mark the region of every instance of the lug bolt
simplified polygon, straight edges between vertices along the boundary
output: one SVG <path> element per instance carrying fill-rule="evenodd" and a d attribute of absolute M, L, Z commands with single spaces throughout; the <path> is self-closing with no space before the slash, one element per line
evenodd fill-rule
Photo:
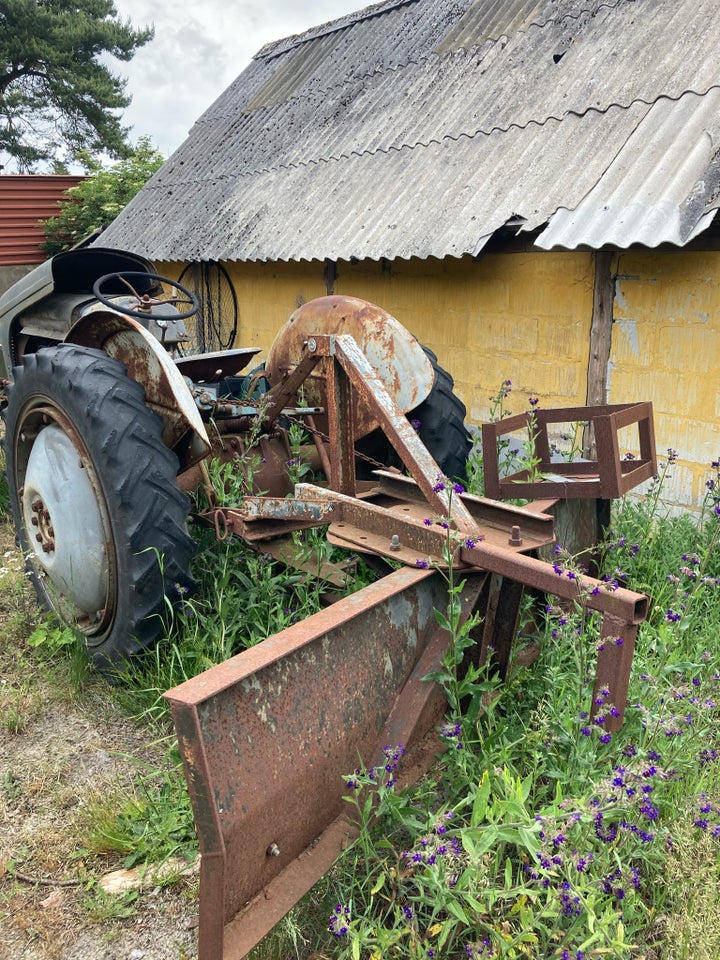
<path fill-rule="evenodd" d="M 509 538 L 508 542 L 510 546 L 521 546 L 523 542 L 520 531 L 520 526 L 514 525 L 511 530 L 511 535 Z"/>

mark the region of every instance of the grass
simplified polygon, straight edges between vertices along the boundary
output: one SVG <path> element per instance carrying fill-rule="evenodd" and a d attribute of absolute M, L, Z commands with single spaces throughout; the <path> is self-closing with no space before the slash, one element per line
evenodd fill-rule
<path fill-rule="evenodd" d="M 387 781 L 349 778 L 349 790 L 376 797 L 369 817 L 360 816 L 361 840 L 336 871 L 324 955 L 341 958 L 502 957 L 560 958 L 641 957 L 656 960 L 719 955 L 716 925 L 707 919 L 717 913 L 720 822 L 720 780 L 718 773 L 720 682 L 715 652 L 720 618 L 720 520 L 713 476 L 708 483 L 709 496 L 700 522 L 660 515 L 662 481 L 676 459 L 672 450 L 644 501 L 627 499 L 615 512 L 613 529 L 602 552 L 602 573 L 612 590 L 617 583 L 648 591 L 655 602 L 638 640 L 627 719 L 620 733 L 608 733 L 602 721 L 614 708 L 602 695 L 595 723 L 589 718 L 598 623 L 580 611 L 548 607 L 542 627 L 541 658 L 530 668 L 517 667 L 494 699 L 448 698 L 457 705 L 442 730 L 449 750 L 434 772 L 433 793 L 440 799 L 430 811 L 422 794 L 395 795 Z M 445 666 L 450 693 L 455 658 L 449 657 Z"/>
<path fill-rule="evenodd" d="M 701 517 L 662 515 L 662 482 L 676 460 L 672 450 L 645 498 L 617 503 L 612 528 L 601 550 L 601 576 L 652 596 L 651 610 L 638 638 L 626 722 L 616 734 L 589 719 L 599 626 L 597 617 L 572 608 L 549 606 L 540 617 L 540 657 L 531 667 L 516 661 L 504 685 L 489 673 L 458 673 L 458 660 L 470 637 L 454 620 L 452 571 L 445 619 L 452 650 L 436 679 L 444 685 L 452 708 L 437 736 L 445 751 L 429 776 L 407 791 L 394 787 L 394 765 L 402 763 L 402 747 L 392 744 L 383 770 L 342 771 L 361 836 L 333 869 L 253 953 L 253 960 L 354 960 L 502 958 L 693 960 L 720 956 L 717 910 L 720 897 L 719 677 L 716 651 L 720 620 L 720 527 L 717 466 L 708 478 L 708 498 Z M 106 695 L 159 743 L 171 734 L 163 691 L 319 608 L 321 592 L 314 578 L 289 571 L 234 541 L 221 544 L 202 533 L 195 571 L 201 589 L 169 619 L 166 639 Z M 131 780 L 89 797 L 77 825 L 86 880 L 80 909 L 99 922 L 133 915 L 140 895 L 111 900 L 95 884 L 101 861 L 137 865 L 195 852 L 193 822 L 177 757 L 167 750 L 161 759 L 135 764 Z M 26 655 L 61 668 L 82 697 L 93 683 L 61 629 L 42 622 Z M 6 730 L 31 722 L 39 690 L 15 683 L 0 718 Z M 313 536 L 301 546 L 307 562 L 327 560 L 325 543 Z M 0 782 L 0 790 L 15 800 L 27 786 L 11 772 Z M 614 708 L 601 694 L 600 719 Z M 19 605 L 18 633 L 28 625 Z"/>

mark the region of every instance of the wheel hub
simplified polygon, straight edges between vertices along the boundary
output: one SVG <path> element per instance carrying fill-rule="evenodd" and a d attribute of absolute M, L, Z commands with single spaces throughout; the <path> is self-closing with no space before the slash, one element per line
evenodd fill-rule
<path fill-rule="evenodd" d="M 55 549 L 54 530 L 51 520 L 50 513 L 41 499 L 38 497 L 31 505 L 33 515 L 31 518 L 31 526 L 37 528 L 35 535 L 35 540 L 40 546 L 43 552 L 47 553 L 51 552 Z"/>
<path fill-rule="evenodd" d="M 83 458 L 72 440 L 59 424 L 53 422 L 38 433 L 28 459 L 22 494 L 22 507 L 35 563 L 51 582 L 61 601 L 74 605 L 78 625 L 86 628 L 101 619 L 108 601 L 109 575 L 108 551 L 110 542 L 109 527 L 101 497 L 91 481 Z"/>

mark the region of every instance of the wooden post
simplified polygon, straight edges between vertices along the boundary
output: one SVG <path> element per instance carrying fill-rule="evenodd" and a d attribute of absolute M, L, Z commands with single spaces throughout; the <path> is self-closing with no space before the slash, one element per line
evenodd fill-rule
<path fill-rule="evenodd" d="M 611 351 L 616 266 L 613 270 L 613 265 L 616 255 L 614 251 L 596 251 L 592 318 L 591 322 L 586 401 L 586 405 L 602 405 L 608 403 L 608 373 Z M 596 543 L 610 524 L 610 500 L 597 499 L 595 503 L 596 511 Z M 587 456 L 593 459 L 597 456 L 595 437 L 592 429 L 589 425 L 584 428 L 583 446 Z"/>
<path fill-rule="evenodd" d="M 596 251 L 595 256 L 595 271 L 587 382 L 586 405 L 605 405 L 608 401 L 608 371 L 611 348 L 615 276 L 612 269 L 615 256 L 615 251 Z M 592 457 L 595 453 L 595 442 L 587 427 L 584 436 L 584 447 Z"/>

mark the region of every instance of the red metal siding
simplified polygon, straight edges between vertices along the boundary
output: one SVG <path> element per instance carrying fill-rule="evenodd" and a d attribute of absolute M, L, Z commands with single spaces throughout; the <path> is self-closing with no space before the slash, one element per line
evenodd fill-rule
<path fill-rule="evenodd" d="M 65 191 L 82 180 L 80 176 L 54 175 L 0 175 L 0 265 L 22 265 L 39 263 L 47 258 L 40 246 L 44 238 L 41 221 L 56 215 L 59 209 L 58 204 Z"/>

